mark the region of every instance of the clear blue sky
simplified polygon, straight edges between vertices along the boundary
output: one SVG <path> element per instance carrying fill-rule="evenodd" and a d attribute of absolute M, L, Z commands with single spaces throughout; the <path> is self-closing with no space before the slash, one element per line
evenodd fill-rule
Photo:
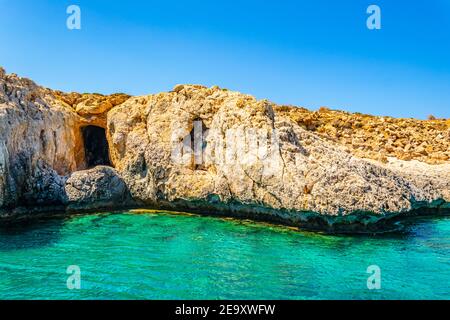
<path fill-rule="evenodd" d="M 177 83 L 194 83 L 219 86 L 265 98 L 277 103 L 292 104 L 314 109 L 321 106 L 380 115 L 425 118 L 430 114 L 440 117 L 450 118 L 450 0 L 413 1 L 409 0 L 281 1 L 243 0 L 238 1 L 184 0 L 160 1 L 32 0 L 0 0 L 0 63 L 7 71 L 31 78 L 42 85 L 67 91 L 111 93 L 119 91 L 135 95 L 168 91 Z M 373 31 L 366 29 L 366 8 L 371 4 L 380 5 L 382 12 L 382 29 Z M 72 4 L 80 5 L 82 12 L 82 29 L 71 31 L 66 28 L 66 7 Z"/>

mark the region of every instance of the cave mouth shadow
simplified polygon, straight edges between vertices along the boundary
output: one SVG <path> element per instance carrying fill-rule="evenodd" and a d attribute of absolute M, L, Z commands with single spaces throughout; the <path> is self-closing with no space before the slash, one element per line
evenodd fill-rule
<path fill-rule="evenodd" d="M 105 129 L 97 126 L 90 125 L 82 128 L 82 133 L 84 145 L 86 164 L 87 168 L 91 168 L 99 165 L 112 166 L 109 155 L 109 147 L 108 142 L 106 137 L 106 133 Z"/>

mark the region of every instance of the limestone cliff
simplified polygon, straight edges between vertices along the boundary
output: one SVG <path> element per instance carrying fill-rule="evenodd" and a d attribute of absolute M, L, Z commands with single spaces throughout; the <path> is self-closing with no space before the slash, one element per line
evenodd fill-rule
<path fill-rule="evenodd" d="M 418 120 L 368 116 L 324 109 L 314 112 L 302 108 L 279 106 L 265 100 L 257 100 L 251 96 L 214 87 L 210 88 L 196 85 L 178 85 L 171 92 L 139 97 L 130 97 L 124 94 L 111 95 L 64 93 L 40 87 L 29 80 L 6 74 L 0 70 L 0 208 L 4 217 L 14 217 L 22 208 L 59 206 L 64 210 L 89 210 L 126 205 L 196 211 L 211 214 L 229 215 L 332 230 L 353 230 L 371 227 L 373 222 L 408 213 L 420 208 L 434 208 L 441 211 L 447 210 L 450 197 L 450 120 Z M 100 167 L 81 172 L 88 167 L 84 130 L 88 125 L 104 128 L 109 146 L 109 160 L 115 169 Z"/>

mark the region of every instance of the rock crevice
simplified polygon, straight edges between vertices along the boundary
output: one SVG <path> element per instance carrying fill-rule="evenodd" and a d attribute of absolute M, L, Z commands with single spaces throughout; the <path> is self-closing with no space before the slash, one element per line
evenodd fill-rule
<path fill-rule="evenodd" d="M 275 221 L 298 226 L 308 223 L 324 228 L 342 229 L 369 225 L 422 208 L 448 208 L 450 196 L 450 120 L 432 120 L 426 121 L 367 116 L 325 109 L 314 112 L 302 108 L 279 106 L 265 100 L 257 100 L 251 96 L 215 87 L 209 88 L 196 85 L 178 85 L 170 92 L 138 97 L 121 94 L 110 95 L 65 93 L 40 87 L 30 80 L 7 74 L 0 69 L 0 215 L 12 218 L 20 208 L 59 206 L 68 211 L 109 209 L 121 206 L 144 206 L 197 211 Z M 104 139 L 93 133 L 86 135 L 86 128 L 104 129 Z"/>

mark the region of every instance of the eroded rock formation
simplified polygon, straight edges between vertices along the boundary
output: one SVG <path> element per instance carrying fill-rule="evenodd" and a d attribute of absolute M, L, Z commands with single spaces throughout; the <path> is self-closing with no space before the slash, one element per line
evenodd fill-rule
<path fill-rule="evenodd" d="M 323 109 L 315 113 L 302 108 L 279 106 L 265 100 L 258 101 L 251 96 L 214 87 L 210 88 L 193 85 L 178 85 L 171 92 L 139 97 L 130 97 L 124 94 L 106 96 L 95 94 L 67 94 L 40 87 L 29 80 L 6 74 L 0 70 L 0 209 L 4 217 L 13 217 L 20 208 L 59 206 L 76 210 L 126 206 L 159 207 L 270 220 L 293 225 L 307 225 L 330 230 L 369 226 L 373 222 L 422 208 L 447 209 L 450 197 L 450 124 L 448 120 L 434 120 L 426 121 L 375 117 Z M 82 129 L 89 125 L 105 129 L 109 148 L 109 159 L 114 169 L 98 167 L 86 172 L 87 166 Z M 201 144 L 195 143 L 200 136 Z"/>
<path fill-rule="evenodd" d="M 67 180 L 65 187 L 65 191 L 67 198 L 67 209 L 71 211 L 109 209 L 116 207 L 131 200 L 127 187 L 122 179 L 113 168 L 106 166 L 98 166 L 92 169 L 74 172 Z"/>

